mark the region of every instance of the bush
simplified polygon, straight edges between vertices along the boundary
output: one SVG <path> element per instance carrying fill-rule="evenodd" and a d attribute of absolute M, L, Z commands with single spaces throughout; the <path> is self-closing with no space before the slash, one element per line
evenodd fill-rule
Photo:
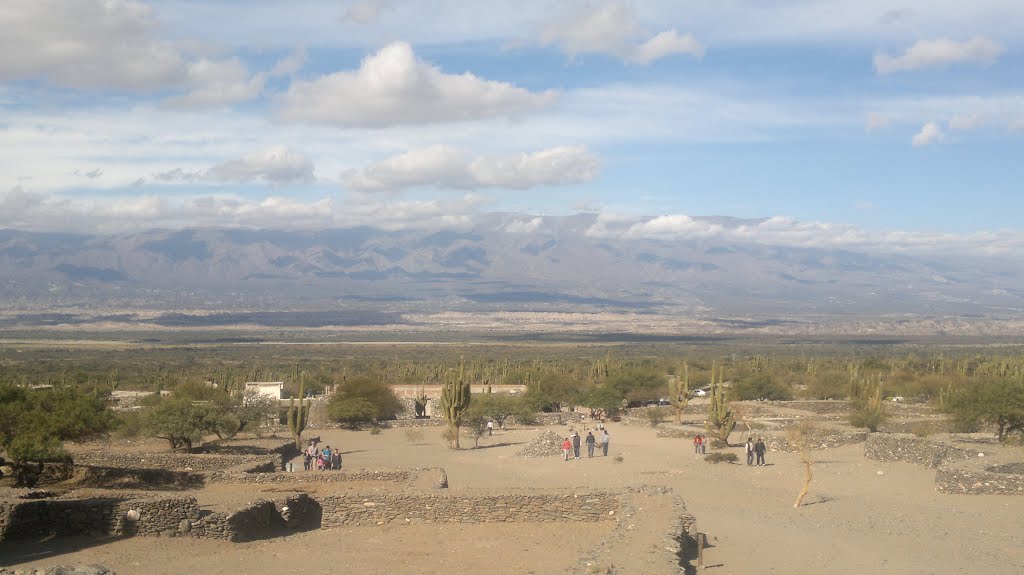
<path fill-rule="evenodd" d="M 860 428 L 866 428 L 871 432 L 877 432 L 880 426 L 886 419 L 886 414 L 882 410 L 863 405 L 855 409 L 849 417 L 849 421 L 852 426 Z"/>
<path fill-rule="evenodd" d="M 732 452 L 715 452 L 705 455 L 704 459 L 706 462 L 716 464 L 721 462 L 734 463 L 738 462 L 738 456 Z"/>
<path fill-rule="evenodd" d="M 1000 441 L 1008 441 L 1010 434 L 1017 433 L 1024 435 L 1024 379 L 1003 378 L 979 383 L 969 388 L 963 388 L 950 398 L 948 409 L 953 416 L 954 427 L 959 430 L 980 429 L 982 425 L 990 425 L 995 427 L 997 436 Z"/>
<path fill-rule="evenodd" d="M 369 432 L 371 436 L 373 436 L 380 435 L 382 432 L 382 428 L 378 426 L 375 425 L 370 428 Z"/>
<path fill-rule="evenodd" d="M 731 399 L 740 400 L 791 400 L 793 396 L 788 386 L 775 380 L 770 374 L 761 373 L 735 383 L 731 389 L 732 395 Z"/>
<path fill-rule="evenodd" d="M 667 419 L 667 410 L 661 407 L 652 407 L 645 410 L 644 416 L 647 422 L 652 428 L 656 428 L 661 423 Z"/>
<path fill-rule="evenodd" d="M 413 444 L 421 443 L 424 437 L 424 433 L 422 429 L 414 428 L 409 428 L 404 431 L 404 435 L 407 441 Z"/>
<path fill-rule="evenodd" d="M 367 377 L 356 377 L 343 382 L 329 400 L 327 408 L 329 419 L 355 429 L 364 424 L 393 418 L 404 410 L 404 406 L 389 386 L 381 381 Z"/>

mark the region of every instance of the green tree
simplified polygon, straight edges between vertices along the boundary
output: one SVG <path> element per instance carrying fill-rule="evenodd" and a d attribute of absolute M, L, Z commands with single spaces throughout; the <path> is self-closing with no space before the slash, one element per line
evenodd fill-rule
<path fill-rule="evenodd" d="M 340 384 L 328 403 L 328 416 L 334 421 L 355 428 L 367 423 L 391 419 L 404 410 L 404 406 L 390 386 L 375 378 L 361 376 L 347 379 Z"/>
<path fill-rule="evenodd" d="M 12 461 L 18 485 L 31 486 L 37 482 L 45 463 L 68 462 L 72 459 L 63 448 L 63 442 L 90 438 L 107 432 L 114 425 L 114 417 L 99 398 L 79 392 L 76 387 L 70 386 L 44 390 L 31 390 L 4 384 L 0 389 L 0 447 Z"/>
<path fill-rule="evenodd" d="M 792 399 L 792 393 L 788 386 L 777 381 L 770 373 L 760 372 L 738 380 L 732 385 L 732 399 L 739 400 L 761 400 L 786 401 Z"/>
<path fill-rule="evenodd" d="M 499 428 L 503 428 L 508 418 L 514 418 L 521 422 L 529 422 L 533 417 L 534 413 L 524 398 L 520 396 L 500 393 L 487 393 L 476 395 L 466 415 L 483 418 L 484 423 L 489 420 L 494 422 Z"/>
<path fill-rule="evenodd" d="M 999 441 L 1006 441 L 1012 433 L 1024 434 L 1024 379 L 1001 378 L 982 382 L 973 386 L 962 388 L 949 397 L 947 410 L 953 414 L 955 424 L 961 429 L 976 429 L 983 425 L 990 425 L 994 427 Z"/>

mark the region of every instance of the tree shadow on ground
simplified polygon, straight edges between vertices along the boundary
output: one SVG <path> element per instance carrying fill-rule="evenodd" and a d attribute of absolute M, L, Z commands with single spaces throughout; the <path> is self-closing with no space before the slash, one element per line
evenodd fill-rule
<path fill-rule="evenodd" d="M 503 442 L 487 445 L 477 446 L 472 449 L 487 449 L 501 447 L 506 447 L 510 446 L 519 445 L 526 443 L 524 440 L 519 442 Z"/>
<path fill-rule="evenodd" d="M 56 557 L 94 547 L 105 545 L 123 539 L 123 537 L 111 535 L 102 535 L 98 536 L 86 535 L 62 536 L 48 535 L 38 539 L 22 539 L 15 541 L 0 542 L 0 564 L 7 565 L 14 565 L 22 563 L 42 561 L 51 561 Z"/>

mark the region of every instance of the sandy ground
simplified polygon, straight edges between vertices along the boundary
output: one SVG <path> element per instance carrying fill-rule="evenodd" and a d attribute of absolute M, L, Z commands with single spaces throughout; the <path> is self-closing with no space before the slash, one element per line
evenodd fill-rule
<path fill-rule="evenodd" d="M 668 487 L 683 499 L 711 544 L 704 554 L 709 574 L 786 574 L 859 573 L 1024 575 L 1024 497 L 947 495 L 934 492 L 933 471 L 902 463 L 881 463 L 863 459 L 863 443 L 815 453 L 814 480 L 804 506 L 792 508 L 804 472 L 796 454 L 769 453 L 767 467 L 707 463 L 695 457 L 688 440 L 657 438 L 652 428 L 609 424 L 612 456 L 566 462 L 560 458 L 526 459 L 514 455 L 538 430 L 534 428 L 500 431 L 480 441 L 480 449 L 449 450 L 443 445 L 439 428 L 425 428 L 420 442 L 411 441 L 403 429 L 386 430 L 375 436 L 365 431 L 311 430 L 326 443 L 343 450 L 346 469 L 439 466 L 446 468 L 453 492 L 538 487 L 574 492 L 597 489 L 615 490 L 642 485 Z M 273 540 L 240 544 L 182 539 L 136 539 L 105 541 L 74 539 L 0 544 L 0 565 L 16 567 L 101 563 L 122 574 L 199 572 L 215 574 L 296 572 L 309 573 L 347 572 L 401 574 L 445 573 L 459 575 L 587 572 L 578 562 L 604 541 L 615 538 L 604 550 L 599 566 L 614 565 L 614 574 L 648 573 L 646 557 L 661 543 L 670 513 L 663 500 L 634 501 L 636 514 L 619 518 L 636 529 L 615 529 L 615 524 L 414 525 L 313 531 Z"/>

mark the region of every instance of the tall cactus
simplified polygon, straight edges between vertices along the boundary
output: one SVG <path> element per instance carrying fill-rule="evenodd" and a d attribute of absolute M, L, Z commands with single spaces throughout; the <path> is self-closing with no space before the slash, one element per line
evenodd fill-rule
<path fill-rule="evenodd" d="M 675 422 L 680 425 L 683 411 L 688 405 L 690 393 L 688 364 L 685 360 L 682 365 L 682 372 L 673 376 L 668 377 L 669 397 L 672 405 L 675 411 Z"/>
<path fill-rule="evenodd" d="M 713 362 L 711 377 L 711 396 L 709 406 L 709 416 L 708 420 L 709 432 L 713 432 L 719 439 L 727 444 L 729 436 L 736 427 L 736 421 L 733 413 L 726 402 L 724 384 L 724 366 L 719 369 L 717 385 L 715 381 L 715 365 Z"/>
<path fill-rule="evenodd" d="M 415 414 L 417 418 L 425 418 L 429 399 L 425 391 L 425 386 L 421 384 L 414 399 Z"/>
<path fill-rule="evenodd" d="M 471 390 L 469 382 L 465 378 L 464 363 L 460 363 L 459 373 L 457 378 L 451 373 L 446 375 L 442 390 L 441 403 L 442 415 L 447 423 L 451 449 L 459 449 L 459 434 L 463 416 L 469 407 L 471 400 Z"/>
<path fill-rule="evenodd" d="M 305 377 L 304 374 L 300 376 L 299 401 L 296 407 L 294 397 L 289 398 L 289 408 L 287 418 L 287 423 L 297 449 L 302 450 L 304 446 L 302 444 L 302 434 L 306 426 L 308 420 L 309 408 L 308 404 L 304 405 L 305 398 L 304 393 Z"/>

